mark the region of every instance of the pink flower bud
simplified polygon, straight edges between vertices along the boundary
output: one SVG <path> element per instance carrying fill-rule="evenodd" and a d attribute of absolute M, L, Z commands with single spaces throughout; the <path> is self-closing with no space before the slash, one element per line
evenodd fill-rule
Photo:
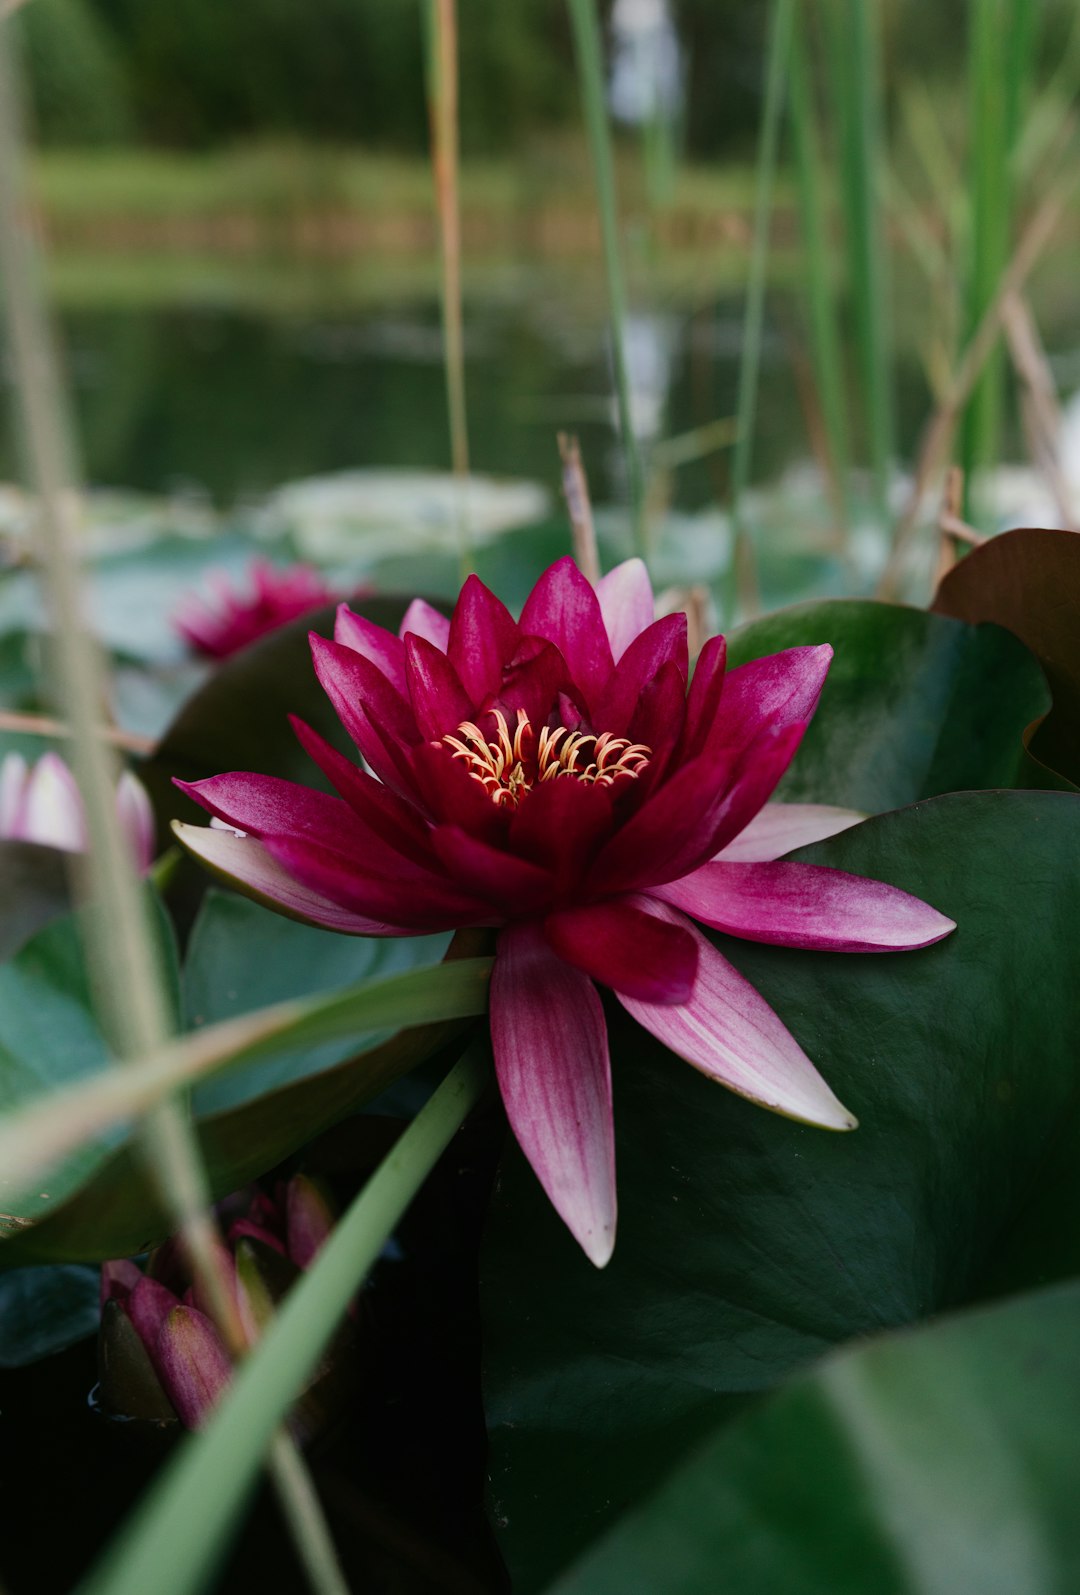
<path fill-rule="evenodd" d="M 19 753 L 7 754 L 0 763 L 0 839 L 35 843 L 70 852 L 84 852 L 89 844 L 84 802 L 70 768 L 58 754 L 49 751 L 30 766 Z M 134 775 L 126 771 L 121 775 L 116 796 L 118 818 L 140 874 L 146 874 L 153 861 L 155 849 L 155 822 L 148 794 Z"/>
<path fill-rule="evenodd" d="M 289 1257 L 302 1269 L 308 1268 L 334 1226 L 335 1217 L 328 1202 L 318 1186 L 309 1177 L 298 1173 L 289 1181 L 286 1192 L 287 1249 Z"/>
<path fill-rule="evenodd" d="M 162 1325 L 157 1342 L 155 1363 L 164 1388 L 184 1425 L 189 1428 L 198 1428 L 216 1404 L 229 1381 L 231 1369 L 228 1356 L 210 1320 L 195 1308 L 177 1305 L 169 1312 Z"/>

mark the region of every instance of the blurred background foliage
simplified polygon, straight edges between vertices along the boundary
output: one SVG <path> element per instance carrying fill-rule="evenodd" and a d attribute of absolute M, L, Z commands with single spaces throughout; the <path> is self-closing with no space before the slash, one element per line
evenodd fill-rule
<path fill-rule="evenodd" d="M 24 12 L 25 45 L 40 139 L 47 144 L 143 142 L 186 151 L 261 137 L 301 137 L 420 154 L 427 148 L 421 8 L 404 0 L 249 0 L 231 7 L 214 0 L 174 0 L 168 5 L 148 5 L 142 0 L 31 0 Z M 461 7 L 461 136 L 466 154 L 494 155 L 578 124 L 578 94 L 565 4 L 561 0 L 465 0 Z M 761 108 L 761 68 L 768 9 L 763 0 L 675 0 L 673 14 L 687 57 L 686 151 L 697 159 L 751 151 Z M 966 58 L 966 0 L 895 0 L 885 15 L 886 90 L 895 95 L 909 77 L 932 84 L 956 77 Z M 1040 0 L 1040 59 L 1044 65 L 1059 59 L 1075 9 L 1069 0 Z"/>

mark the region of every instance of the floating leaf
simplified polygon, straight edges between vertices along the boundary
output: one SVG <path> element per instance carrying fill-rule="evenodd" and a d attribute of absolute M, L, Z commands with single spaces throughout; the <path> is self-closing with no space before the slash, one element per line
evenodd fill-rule
<path fill-rule="evenodd" d="M 970 622 L 993 622 L 1009 630 L 1024 642 L 1043 666 L 1053 694 L 1053 710 L 1032 739 L 1032 753 L 1071 781 L 1080 782 L 1080 627 L 1080 539 L 1071 531 L 1022 528 L 994 537 L 961 560 L 941 583 L 932 607 L 936 612 Z"/>
<path fill-rule="evenodd" d="M 603 1274 L 589 1268 L 515 1148 L 506 1154 L 482 1268 L 493 1506 L 518 1591 L 536 1591 L 614 1519 L 656 1485 L 693 1444 L 747 1401 L 839 1341 L 912 1322 L 980 1295 L 990 1278 L 1003 1290 L 1029 1281 L 1000 1271 L 1009 1226 L 1008 1255 L 1021 1260 L 1039 1238 L 1041 1266 L 1062 1273 L 1080 1268 L 1080 1229 L 1057 1225 L 1049 1238 L 1023 1223 L 1033 1192 L 1076 1142 L 1075 994 L 1080 980 L 1080 901 L 1064 861 L 1080 851 L 1080 795 L 1013 792 L 950 795 L 880 816 L 797 855 L 902 886 L 956 919 L 959 929 L 942 943 L 915 953 L 871 955 L 812 954 L 718 938 L 717 945 L 766 997 L 861 1123 L 856 1133 L 835 1137 L 770 1115 L 709 1082 L 613 1013 L 612 1050 L 620 1211 L 615 1257 Z"/>
<path fill-rule="evenodd" d="M 664 1484 L 551 1589 L 550 1595 L 622 1595 L 637 1588 L 655 1595 L 712 1595 L 720 1587 L 748 1595 L 943 1595 L 961 1590 L 996 1595 L 1069 1588 L 1080 1557 L 1080 1522 L 1075 1495 L 1080 1425 L 1080 1285 L 1073 1283 L 834 1355 L 754 1412 L 709 1438 Z"/>

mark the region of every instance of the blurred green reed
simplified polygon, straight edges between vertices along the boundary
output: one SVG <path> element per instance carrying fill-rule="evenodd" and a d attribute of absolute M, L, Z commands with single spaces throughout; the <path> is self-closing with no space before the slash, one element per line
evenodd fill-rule
<path fill-rule="evenodd" d="M 805 256 L 806 292 L 811 358 L 831 466 L 833 495 L 844 528 L 850 528 L 850 426 L 844 377 L 842 344 L 834 283 L 835 256 L 830 244 L 830 213 L 823 176 L 821 151 L 806 25 L 805 0 L 799 0 L 793 17 L 790 50 L 789 97 L 801 237 Z"/>
<path fill-rule="evenodd" d="M 72 865 L 78 894 L 87 904 L 80 930 L 100 1021 L 118 1067 L 151 1058 L 168 1042 L 173 1020 L 156 924 L 122 831 L 115 801 L 116 764 L 99 722 L 108 697 L 105 657 L 85 627 L 86 600 L 81 572 L 77 455 L 66 396 L 41 285 L 41 271 L 27 217 L 20 87 L 11 22 L 0 22 L 0 246 L 8 338 L 29 481 L 37 496 L 36 551 L 51 620 L 50 677 L 56 704 L 71 730 L 72 761 L 85 805 L 90 846 Z M 175 1097 L 145 1115 L 139 1129 L 144 1157 L 183 1241 L 227 1346 L 237 1355 L 245 1341 L 226 1273 L 199 1148 L 183 1108 Z M 312 1588 L 324 1595 L 342 1595 L 345 1588 L 319 1504 L 290 1436 L 268 1434 L 270 1467 Z"/>
<path fill-rule="evenodd" d="M 634 428 L 631 383 L 625 344 L 626 301 L 618 225 L 616 187 L 611 133 L 607 110 L 604 53 L 595 0 L 568 0 L 584 114 L 596 187 L 610 314 L 612 350 L 619 423 L 626 464 L 634 549 L 643 558 L 647 551 L 644 476 L 641 454 Z"/>
<path fill-rule="evenodd" d="M 891 285 L 885 237 L 883 92 L 880 53 L 881 7 L 878 0 L 821 0 L 829 100 L 836 108 L 836 140 L 849 281 L 853 305 L 856 359 L 860 374 L 861 406 L 866 416 L 867 440 L 876 513 L 883 526 L 888 520 L 888 484 L 895 457 Z"/>
<path fill-rule="evenodd" d="M 753 237 L 744 314 L 743 334 L 736 413 L 736 432 L 731 473 L 732 520 L 734 533 L 733 578 L 739 608 L 744 616 L 754 613 L 759 606 L 756 565 L 752 535 L 743 517 L 743 500 L 749 481 L 762 345 L 763 318 L 773 194 L 786 80 L 790 58 L 794 0 L 773 0 L 770 15 L 766 62 L 764 103 L 758 147 Z"/>
<path fill-rule="evenodd" d="M 1038 7 L 1025 0 L 970 0 L 969 21 L 970 170 L 971 218 L 967 272 L 966 333 L 969 337 L 991 300 L 1010 256 L 1014 189 L 1012 161 L 1028 99 L 1038 27 Z M 1004 351 L 999 344 L 988 360 L 971 397 L 963 421 L 960 454 L 965 473 L 967 516 L 978 517 L 977 472 L 996 463 L 1000 452 L 1006 369 Z"/>

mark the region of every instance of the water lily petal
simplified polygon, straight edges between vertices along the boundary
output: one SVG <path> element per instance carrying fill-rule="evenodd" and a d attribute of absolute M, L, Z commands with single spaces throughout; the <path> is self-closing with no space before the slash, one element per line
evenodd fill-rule
<path fill-rule="evenodd" d="M 346 603 L 340 603 L 337 609 L 334 628 L 334 641 L 359 653 L 376 665 L 402 698 L 407 696 L 407 686 L 405 674 L 405 652 L 400 638 L 365 617 L 355 614 Z"/>
<path fill-rule="evenodd" d="M 792 862 L 739 863 L 709 862 L 681 880 L 655 889 L 657 896 L 712 927 L 749 940 L 812 950 L 863 952 L 917 949 L 940 940 L 955 929 L 955 923 L 921 900 L 893 886 L 828 867 Z"/>
<path fill-rule="evenodd" d="M 710 735 L 717 724 L 720 704 L 725 682 L 727 650 L 726 639 L 722 636 L 716 636 L 707 640 L 697 660 L 687 699 L 685 729 L 680 753 L 683 760 L 688 761 L 699 756 L 704 750 Z"/>
<path fill-rule="evenodd" d="M 687 1002 L 693 989 L 698 963 L 697 944 L 688 932 L 622 900 L 615 901 L 564 910 L 548 916 L 544 922 L 544 933 L 553 950 L 562 958 L 606 986 L 646 1002 L 660 1004 Z"/>
<path fill-rule="evenodd" d="M 591 1261 L 600 1268 L 609 1260 L 614 1246 L 616 1218 L 615 1159 L 609 1053 L 602 1005 L 590 979 L 555 956 L 536 924 L 519 924 L 506 928 L 500 935 L 491 988 L 491 1030 L 497 1077 L 511 1127 L 551 1202 Z"/>
<path fill-rule="evenodd" d="M 145 874 L 153 863 L 156 846 L 156 824 L 153 809 L 148 795 L 141 783 L 130 771 L 124 770 L 120 776 L 116 793 L 117 813 L 121 829 L 131 848 L 139 872 Z"/>
<path fill-rule="evenodd" d="M 746 863 L 766 862 L 777 859 L 797 848 L 825 839 L 862 822 L 868 816 L 862 812 L 826 805 L 775 802 L 767 802 L 760 811 L 718 855 L 718 861 Z"/>
<path fill-rule="evenodd" d="M 518 709 L 523 710 L 534 728 L 546 724 L 552 709 L 563 694 L 575 704 L 577 696 L 566 661 L 556 646 L 537 637 L 526 636 L 504 669 L 501 687 L 490 707 L 501 709 L 511 728 L 515 726 Z"/>
<path fill-rule="evenodd" d="M 653 592 L 645 562 L 639 558 L 631 558 L 616 566 L 598 580 L 595 590 L 615 661 L 619 660 L 637 636 L 653 623 L 655 609 Z"/>
<path fill-rule="evenodd" d="M 29 775 L 29 768 L 23 756 L 16 752 L 10 752 L 0 762 L 0 838 L 17 839 L 24 795 Z"/>
<path fill-rule="evenodd" d="M 410 705 L 393 687 L 379 668 L 363 655 L 312 633 L 309 637 L 316 674 L 345 729 L 375 774 L 404 797 L 414 792 L 406 750 L 420 739 Z"/>
<path fill-rule="evenodd" d="M 298 836 L 275 835 L 262 838 L 267 852 L 304 887 L 357 915 L 405 927 L 413 932 L 433 932 L 493 922 L 492 906 L 416 864 L 396 875 L 375 873 L 365 869 L 359 857 Z M 384 854 L 379 863 L 399 861 Z"/>
<path fill-rule="evenodd" d="M 375 839 L 357 813 L 341 798 L 280 778 L 252 772 L 231 772 L 190 783 L 174 777 L 174 785 L 228 826 L 257 837 L 272 833 L 296 833 L 333 847 L 352 839 L 360 846 L 370 846 Z"/>
<path fill-rule="evenodd" d="M 805 727 L 788 725 L 779 731 L 768 726 L 733 767 L 734 750 L 728 745 L 712 748 L 679 769 L 657 788 L 599 853 L 587 882 L 590 895 L 603 895 L 679 879 L 712 858 L 729 839 L 740 831 L 765 803 L 794 756 Z"/>
<path fill-rule="evenodd" d="M 426 828 L 417 810 L 389 788 L 336 750 L 312 728 L 296 716 L 289 715 L 290 723 L 301 745 L 338 792 L 370 830 L 389 846 L 407 855 L 426 852 Z"/>
<path fill-rule="evenodd" d="M 178 1304 L 169 1314 L 159 1334 L 155 1362 L 163 1385 L 182 1423 L 189 1428 L 197 1428 L 205 1421 L 228 1385 L 231 1371 L 228 1356 L 209 1318 L 193 1307 Z"/>
<path fill-rule="evenodd" d="M 747 663 L 728 672 L 721 695 L 718 720 L 724 737 L 741 751 L 748 747 L 766 724 L 780 728 L 786 725 L 807 723 L 815 712 L 833 655 L 830 645 L 794 647 Z"/>
<path fill-rule="evenodd" d="M 481 783 L 469 774 L 463 762 L 454 756 L 447 746 L 422 743 L 412 750 L 411 763 L 418 790 L 426 802 L 429 810 L 443 822 L 460 826 L 470 833 L 495 843 L 505 840 L 510 824 L 510 812 L 494 803 Z"/>
<path fill-rule="evenodd" d="M 72 771 L 58 754 L 50 752 L 40 757 L 34 765 L 24 789 L 16 839 L 45 845 L 67 851 L 82 852 L 88 847 L 88 837 L 83 803 Z"/>
<path fill-rule="evenodd" d="M 411 636 L 405 640 L 406 670 L 410 700 L 417 725 L 422 735 L 431 740 L 439 740 L 444 734 L 454 732 L 463 721 L 472 718 L 473 704 L 449 658 L 424 639 Z"/>
<path fill-rule="evenodd" d="M 470 575 L 461 590 L 450 624 L 447 654 L 474 706 L 479 706 L 501 686 L 503 665 L 514 655 L 520 641 L 521 632 L 505 605 L 474 575 Z"/>
<path fill-rule="evenodd" d="M 615 664 L 596 592 L 568 555 L 548 569 L 534 586 L 523 608 L 520 623 L 521 634 L 544 638 L 556 646 L 564 659 L 575 682 L 592 702 L 602 691 Z"/>
<path fill-rule="evenodd" d="M 566 779 L 543 782 L 534 788 L 510 820 L 509 839 L 515 851 L 546 869 L 554 878 L 557 892 L 567 896 L 584 876 L 600 841 L 610 830 L 612 821 L 612 800 L 609 789 Z"/>
<path fill-rule="evenodd" d="M 410 604 L 406 611 L 399 629 L 399 635 L 402 640 L 410 633 L 422 637 L 445 653 L 449 642 L 450 622 L 448 618 L 423 599 L 416 598 Z"/>
<path fill-rule="evenodd" d="M 688 673 L 687 624 L 685 615 L 679 614 L 665 617 L 651 625 L 631 642 L 609 679 L 607 685 L 594 706 L 594 722 L 597 729 L 624 735 L 638 708 L 643 692 L 666 663 L 672 662 L 679 672 L 684 693 Z"/>
<path fill-rule="evenodd" d="M 543 909 L 551 901 L 554 883 L 549 872 L 505 850 L 495 847 L 455 826 L 437 826 L 430 832 L 433 848 L 451 876 L 472 894 L 482 896 L 498 907 L 503 915 L 530 913 Z"/>
<path fill-rule="evenodd" d="M 693 992 L 688 1002 L 677 1006 L 651 1004 L 618 993 L 625 1009 L 668 1048 L 713 1079 L 762 1106 L 796 1120 L 835 1130 L 855 1129 L 857 1121 L 832 1092 L 789 1031 L 765 1000 L 684 916 L 668 906 L 651 898 L 637 900 L 644 909 L 691 932 L 698 945 L 699 965 Z"/>
<path fill-rule="evenodd" d="M 232 832 L 173 821 L 172 829 L 179 842 L 215 875 L 244 894 L 292 919 L 347 934 L 370 936 L 414 935 L 414 930 L 350 911 L 299 882 L 271 856 L 261 842 L 251 837 L 238 837 Z"/>
<path fill-rule="evenodd" d="M 140 1275 L 130 1292 L 124 1305 L 130 1319 L 152 1360 L 156 1360 L 156 1349 L 159 1334 L 170 1312 L 179 1305 L 179 1298 L 161 1282 L 146 1275 Z"/>

